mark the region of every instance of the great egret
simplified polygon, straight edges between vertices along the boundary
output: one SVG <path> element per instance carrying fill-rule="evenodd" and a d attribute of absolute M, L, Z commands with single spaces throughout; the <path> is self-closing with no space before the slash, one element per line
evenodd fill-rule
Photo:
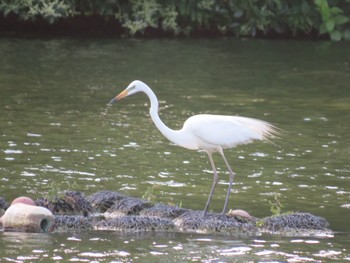
<path fill-rule="evenodd" d="M 253 140 L 267 140 L 277 133 L 277 128 L 265 121 L 245 117 L 218 115 L 203 114 L 195 115 L 187 119 L 181 130 L 172 130 L 163 123 L 158 114 L 158 109 L 159 105 L 157 97 L 150 87 L 141 81 L 135 80 L 129 84 L 127 88 L 110 101 L 109 105 L 138 92 L 144 92 L 148 97 L 150 101 L 150 115 L 155 125 L 162 134 L 170 141 L 182 147 L 193 150 L 201 149 L 205 151 L 208 155 L 211 166 L 213 171 L 214 179 L 211 189 L 204 211 L 204 216 L 208 210 L 215 188 L 218 182 L 218 174 L 212 156 L 213 152 L 218 152 L 222 157 L 227 167 L 229 174 L 229 184 L 223 209 L 222 214 L 226 213 L 229 198 L 235 174 L 232 170 L 224 154 L 223 149 L 232 148 L 237 145 L 249 143 Z"/>

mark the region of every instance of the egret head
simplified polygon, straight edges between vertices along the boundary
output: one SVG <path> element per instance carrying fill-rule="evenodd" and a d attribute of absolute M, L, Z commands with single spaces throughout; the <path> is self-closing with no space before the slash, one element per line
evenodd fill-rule
<path fill-rule="evenodd" d="M 146 86 L 147 85 L 138 80 L 134 80 L 136 81 L 131 82 L 126 89 L 121 92 L 108 103 L 108 105 L 110 105 L 128 96 L 141 91 L 143 90 L 144 86 Z"/>

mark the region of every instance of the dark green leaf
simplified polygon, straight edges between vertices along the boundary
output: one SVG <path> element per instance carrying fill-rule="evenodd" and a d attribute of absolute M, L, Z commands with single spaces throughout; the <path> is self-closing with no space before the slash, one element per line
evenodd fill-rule
<path fill-rule="evenodd" d="M 326 28 L 328 32 L 332 32 L 335 26 L 335 21 L 332 19 L 330 19 L 326 21 Z"/>
<path fill-rule="evenodd" d="M 340 25 L 348 22 L 349 20 L 349 18 L 345 16 L 341 15 L 337 15 L 334 19 L 335 23 L 338 25 Z"/>
<path fill-rule="evenodd" d="M 330 9 L 330 13 L 334 15 L 343 13 L 343 10 L 338 7 L 333 7 L 331 8 Z"/>
<path fill-rule="evenodd" d="M 322 23 L 319 29 L 319 33 L 321 34 L 324 34 L 328 32 L 326 27 L 324 22 L 323 25 Z"/>
<path fill-rule="evenodd" d="M 235 10 L 234 15 L 235 18 L 239 18 L 242 17 L 244 12 L 240 9 L 236 9 L 238 10 Z"/>
<path fill-rule="evenodd" d="M 334 31 L 330 33 L 330 35 L 331 39 L 337 41 L 341 40 L 341 36 L 342 37 L 340 32 L 338 31 Z"/>

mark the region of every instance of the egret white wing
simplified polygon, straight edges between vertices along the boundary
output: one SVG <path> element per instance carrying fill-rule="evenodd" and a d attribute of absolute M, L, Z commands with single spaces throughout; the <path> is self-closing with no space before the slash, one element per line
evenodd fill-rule
<path fill-rule="evenodd" d="M 196 137 L 207 144 L 215 145 L 224 148 L 230 148 L 240 144 L 250 143 L 253 140 L 264 140 L 274 134 L 274 127 L 270 124 L 264 121 L 251 118 L 220 115 L 201 114 L 190 117 L 184 124 L 184 128 L 191 130 Z"/>

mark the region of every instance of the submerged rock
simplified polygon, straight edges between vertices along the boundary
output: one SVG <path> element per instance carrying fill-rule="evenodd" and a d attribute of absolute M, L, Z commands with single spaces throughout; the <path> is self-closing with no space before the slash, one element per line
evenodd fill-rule
<path fill-rule="evenodd" d="M 77 229 L 82 230 L 92 230 L 93 228 L 93 219 L 88 217 L 81 216 L 67 215 L 56 215 L 55 218 L 55 223 L 56 229 L 63 230 Z"/>
<path fill-rule="evenodd" d="M 150 208 L 145 209 L 140 211 L 140 216 L 157 217 L 164 218 L 168 218 L 173 219 L 191 210 L 188 209 L 180 208 L 181 207 L 168 205 L 162 204 L 156 204 L 156 205 Z"/>
<path fill-rule="evenodd" d="M 9 206 L 4 197 L 0 197 L 0 217 L 4 214 L 6 209 L 8 209 Z M 1 226 L 1 222 L 0 220 L 0 224 Z"/>
<path fill-rule="evenodd" d="M 123 199 L 122 199 L 116 203 L 105 212 L 104 214 L 106 218 L 113 218 L 125 215 L 137 215 L 139 214 L 141 210 L 152 207 L 154 205 L 147 201 L 142 199 L 131 197 L 127 197 Z"/>
<path fill-rule="evenodd" d="M 35 203 L 39 206 L 45 207 L 50 210 L 53 214 L 62 215 L 76 215 L 81 214 L 86 216 L 93 211 L 91 204 L 87 201 L 82 193 L 77 191 L 66 191 L 60 196 L 58 196 L 50 200 L 47 198 L 43 198 L 37 199 Z"/>
<path fill-rule="evenodd" d="M 243 223 L 232 217 L 225 215 L 214 213 L 207 213 L 204 217 L 202 211 L 189 211 L 174 219 L 174 223 L 177 229 L 181 231 L 188 232 L 209 233 L 216 232 L 220 232 L 226 234 L 231 234 L 235 233 L 240 234 L 255 234 L 259 232 L 255 224 L 249 223 Z"/>
<path fill-rule="evenodd" d="M 297 232 L 301 233 L 307 230 L 328 230 L 329 224 L 324 218 L 310 214 L 311 213 L 303 213 L 297 212 L 295 213 L 291 213 L 283 214 L 276 216 L 267 217 L 260 220 L 257 223 L 260 229 L 265 231 L 272 232 L 280 233 L 287 232 Z"/>
<path fill-rule="evenodd" d="M 87 197 L 86 198 L 86 199 L 91 205 L 94 210 L 98 212 L 103 213 L 105 212 L 116 203 L 121 200 L 128 197 L 118 192 L 106 190 L 103 191 L 100 191 L 93 194 Z"/>
<path fill-rule="evenodd" d="M 0 209 L 2 209 L 6 210 L 8 207 L 9 206 L 4 197 L 0 197 Z"/>
<path fill-rule="evenodd" d="M 95 230 L 108 230 L 128 232 L 133 231 L 131 232 L 150 231 L 165 231 L 174 230 L 174 225 L 171 219 L 164 218 L 152 217 L 138 216 L 133 215 L 129 216 L 123 216 L 107 220 L 102 220 L 93 225 Z"/>

